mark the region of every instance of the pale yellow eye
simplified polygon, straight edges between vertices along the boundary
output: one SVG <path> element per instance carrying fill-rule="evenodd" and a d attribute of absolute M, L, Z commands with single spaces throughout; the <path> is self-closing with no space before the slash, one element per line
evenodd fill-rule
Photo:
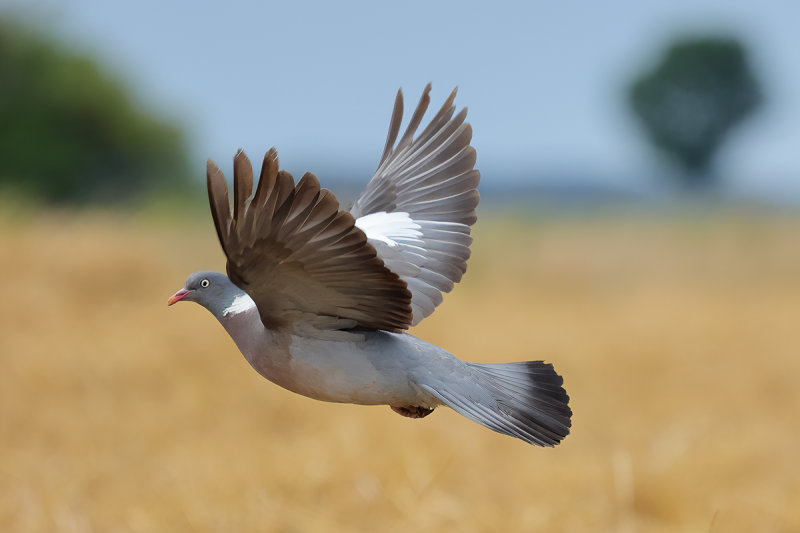
<path fill-rule="evenodd" d="M 200 284 L 202 286 L 200 287 L 207 288 L 210 284 L 210 283 L 208 279 L 203 279 Z"/>

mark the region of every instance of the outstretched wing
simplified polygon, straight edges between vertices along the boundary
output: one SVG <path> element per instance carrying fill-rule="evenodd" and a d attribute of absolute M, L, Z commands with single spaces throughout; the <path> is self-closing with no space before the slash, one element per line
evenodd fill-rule
<path fill-rule="evenodd" d="M 321 188 L 316 176 L 306 173 L 296 186 L 290 174 L 278 169 L 277 152 L 273 148 L 266 154 L 257 188 L 252 197 L 253 173 L 250 161 L 241 150 L 234 157 L 233 210 L 231 214 L 228 196 L 228 187 L 223 174 L 210 159 L 207 168 L 208 191 L 212 214 L 221 245 L 227 257 L 227 271 L 230 279 L 254 299 L 264 325 L 271 329 L 289 331 L 302 335 L 336 338 L 332 331 L 353 328 L 379 329 L 397 331 L 406 329 L 411 322 L 410 295 L 405 283 L 385 267 L 362 231 L 355 226 L 354 218 L 347 211 L 339 211 L 339 203 L 331 192 Z"/>
<path fill-rule="evenodd" d="M 481 173 L 475 169 L 476 151 L 470 144 L 473 129 L 465 120 L 467 112 L 466 107 L 454 116 L 455 89 L 422 133 L 413 138 L 430 102 L 428 83 L 402 137 L 395 147 L 403 115 L 403 92 L 398 90 L 384 151 L 376 173 L 350 211 L 385 265 L 406 282 L 412 295 L 413 326 L 429 315 L 442 300 L 442 293 L 448 293 L 465 273 L 471 245 L 470 227 L 476 220 L 475 209 L 479 201 L 477 188 Z"/>

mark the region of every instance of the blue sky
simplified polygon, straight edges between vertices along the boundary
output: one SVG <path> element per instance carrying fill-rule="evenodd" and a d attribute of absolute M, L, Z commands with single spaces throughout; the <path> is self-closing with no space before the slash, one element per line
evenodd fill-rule
<path fill-rule="evenodd" d="M 380 156 L 395 90 L 402 85 L 410 108 L 427 81 L 433 81 L 433 107 L 442 101 L 453 86 L 460 86 L 457 104 L 468 106 L 484 182 L 567 174 L 626 185 L 654 179 L 653 158 L 626 109 L 622 93 L 630 77 L 649 62 L 674 35 L 711 31 L 737 34 L 747 42 L 766 90 L 767 106 L 731 138 L 720 157 L 720 172 L 735 189 L 800 195 L 800 30 L 800 1 L 698 1 L 694 0 L 579 2 L 243 2 L 140 1 L 128 3 L 101 0 L 41 1 L 0 0 L 0 4 L 30 15 L 78 48 L 90 50 L 137 88 L 143 98 L 189 125 L 199 170 L 209 155 L 226 166 L 240 145 L 256 160 L 272 144 L 279 149 L 283 166 L 296 174 L 310 169 L 324 179 L 327 167 L 343 169 L 366 180 Z"/>

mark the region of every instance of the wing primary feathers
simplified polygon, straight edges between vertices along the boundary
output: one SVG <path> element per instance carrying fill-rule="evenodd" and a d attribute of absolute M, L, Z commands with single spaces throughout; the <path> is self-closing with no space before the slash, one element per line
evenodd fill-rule
<path fill-rule="evenodd" d="M 398 181 L 407 180 L 406 175 L 416 171 L 411 179 L 418 181 L 423 178 L 416 173 L 432 164 L 436 164 L 440 159 L 448 157 L 451 151 L 460 149 L 469 146 L 472 134 L 471 125 L 462 123 L 466 117 L 466 108 L 433 134 L 417 149 L 413 152 L 409 150 L 397 155 L 395 160 L 387 166 L 387 172 L 391 172 L 396 175 Z"/>
<path fill-rule="evenodd" d="M 428 83 L 425 88 L 418 104 L 410 120 L 405 132 L 396 149 L 398 151 L 403 149 L 411 143 L 413 136 L 420 124 L 430 102 L 430 98 L 429 94 L 432 87 L 431 83 Z"/>
<path fill-rule="evenodd" d="M 418 137 L 417 142 L 426 142 L 431 134 L 438 130 L 442 123 L 448 121 L 455 110 L 454 101 L 458 91 L 458 87 L 455 87 L 451 92 L 449 96 L 440 109 L 428 125 Z"/>
<path fill-rule="evenodd" d="M 383 153 L 380 161 L 379 166 L 384 162 L 391 153 L 399 132 L 402 120 L 403 112 L 403 96 L 402 89 L 398 89 L 392 114 L 390 121 L 389 131 Z"/>
<path fill-rule="evenodd" d="M 249 159 L 243 151 L 239 149 L 234 157 L 234 177 L 233 181 L 234 197 L 234 209 L 233 218 L 238 224 L 242 219 L 243 213 L 246 208 L 245 203 L 252 191 L 253 181 L 253 174 L 252 165 Z"/>
<path fill-rule="evenodd" d="M 230 232 L 230 208 L 228 196 L 228 187 L 223 174 L 213 161 L 210 158 L 207 162 L 207 187 L 212 215 L 216 231 L 222 247 L 227 255 L 227 244 Z"/>
<path fill-rule="evenodd" d="M 265 155 L 255 195 L 252 202 L 254 206 L 262 206 L 274 187 L 279 169 L 278 157 L 276 149 L 273 146 Z"/>

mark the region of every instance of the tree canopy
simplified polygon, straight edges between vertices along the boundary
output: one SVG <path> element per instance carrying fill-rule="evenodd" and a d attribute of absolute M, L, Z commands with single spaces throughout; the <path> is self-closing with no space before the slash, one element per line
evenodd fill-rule
<path fill-rule="evenodd" d="M 761 102 L 760 89 L 743 45 L 736 38 L 722 37 L 683 38 L 670 45 L 656 64 L 633 81 L 629 90 L 629 100 L 632 110 L 641 122 L 650 141 L 654 146 L 671 156 L 682 166 L 687 183 L 691 185 L 704 185 L 711 181 L 714 156 L 731 130 L 758 107 Z"/>
<path fill-rule="evenodd" d="M 181 187 L 188 182 L 189 168 L 185 138 L 178 127 L 150 113 L 137 103 L 123 83 L 107 72 L 91 57 L 66 49 L 47 36 L 15 21 L 0 19 L 0 175 L 0 188 L 11 189 L 47 202 L 79 205 L 96 202 L 122 202 L 148 191 Z"/>

